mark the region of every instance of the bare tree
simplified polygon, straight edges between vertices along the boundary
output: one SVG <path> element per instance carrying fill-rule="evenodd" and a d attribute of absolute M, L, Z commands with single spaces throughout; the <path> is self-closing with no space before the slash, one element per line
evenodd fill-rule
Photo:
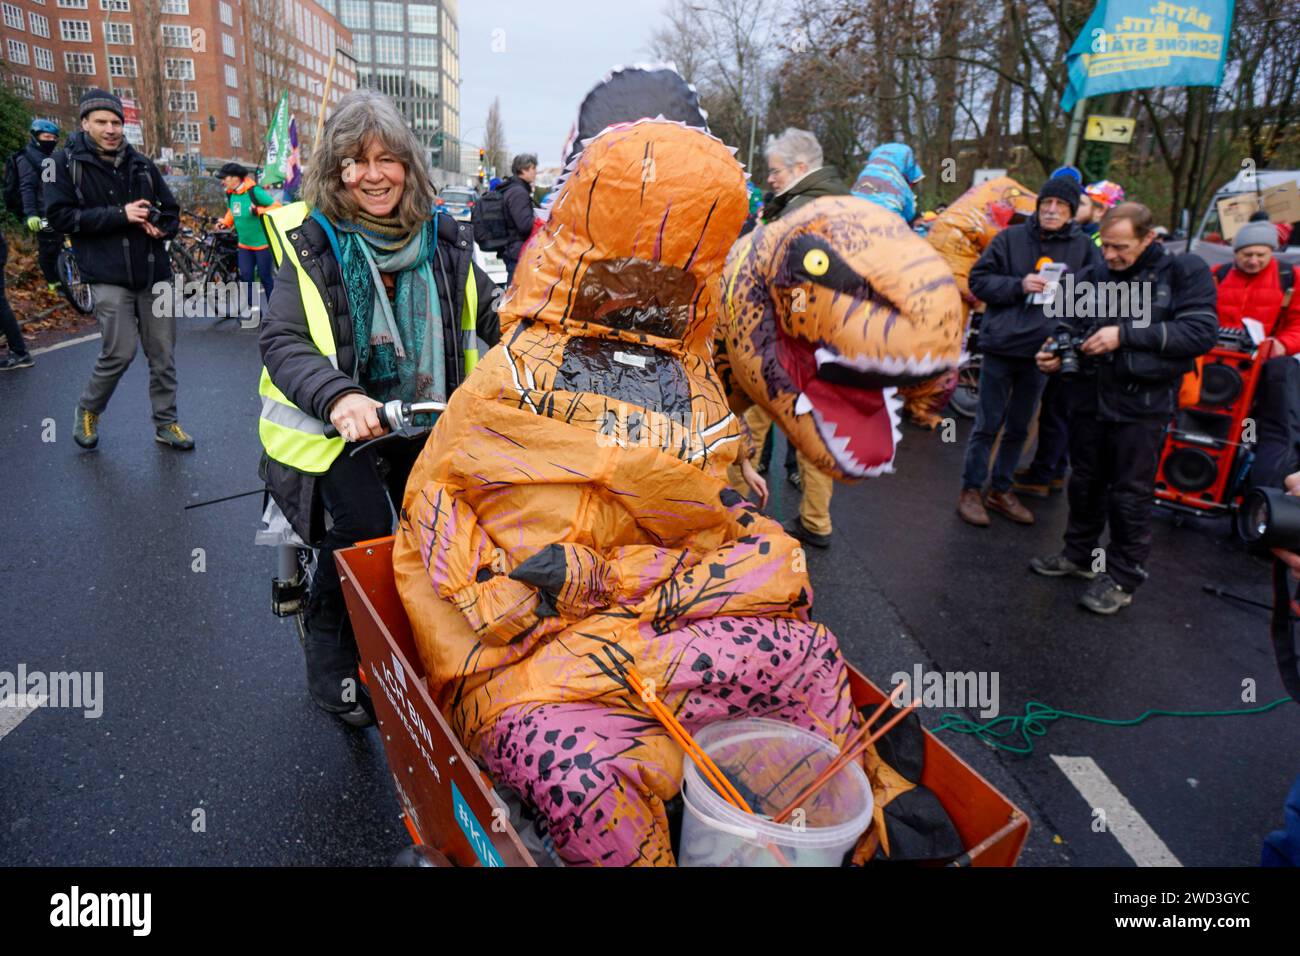
<path fill-rule="evenodd" d="M 488 168 L 487 172 L 495 168 L 497 175 L 503 177 L 508 174 L 510 160 L 508 154 L 506 137 L 500 109 L 499 97 L 494 99 L 489 109 L 484 128 L 484 141 L 483 148 L 486 154 L 485 164 Z"/>
<path fill-rule="evenodd" d="M 772 88 L 772 67 L 780 58 L 779 44 L 790 46 L 795 36 L 778 33 L 778 3 L 772 0 L 675 0 L 666 13 L 668 23 L 651 36 L 651 51 L 657 59 L 674 61 L 682 75 L 697 88 L 713 134 L 738 149 L 743 160 L 754 120 L 761 124 Z"/>

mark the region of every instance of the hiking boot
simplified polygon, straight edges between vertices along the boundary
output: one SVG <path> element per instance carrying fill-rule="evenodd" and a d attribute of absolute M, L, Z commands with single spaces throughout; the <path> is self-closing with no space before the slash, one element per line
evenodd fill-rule
<path fill-rule="evenodd" d="M 1121 587 L 1107 573 L 1100 573 L 1080 598 L 1080 604 L 1089 610 L 1102 615 L 1111 615 L 1132 603 L 1133 593 Z"/>
<path fill-rule="evenodd" d="M 98 426 L 99 414 L 91 412 L 77 405 L 76 414 L 76 420 L 74 426 L 74 439 L 80 447 L 88 449 L 96 448 L 98 441 Z"/>
<path fill-rule="evenodd" d="M 963 490 L 960 494 L 957 506 L 957 513 L 963 520 L 972 525 L 980 527 L 987 527 L 991 522 L 978 489 L 971 488 Z"/>
<path fill-rule="evenodd" d="M 799 470 L 795 469 L 787 473 L 787 481 L 797 489 L 802 490 L 803 486 L 802 476 Z"/>
<path fill-rule="evenodd" d="M 1034 475 L 1031 468 L 1019 469 L 1014 474 L 1014 482 L 1012 490 L 1018 494 L 1045 499 L 1052 493 L 1063 491 L 1065 482 L 1063 477 L 1042 481 Z"/>
<path fill-rule="evenodd" d="M 0 371 L 16 370 L 17 369 L 30 368 L 34 366 L 34 360 L 29 353 L 21 355 L 15 355 L 11 353 L 4 361 L 0 362 Z"/>
<path fill-rule="evenodd" d="M 1034 515 L 1018 500 L 1013 492 L 1009 491 L 1002 492 L 990 491 L 985 498 L 985 505 L 988 509 L 999 513 L 1016 523 L 1026 525 L 1031 525 L 1035 523 Z"/>
<path fill-rule="evenodd" d="M 305 615 L 303 647 L 307 672 L 309 696 L 318 707 L 355 727 L 364 727 L 373 722 L 359 700 L 363 691 L 360 684 L 356 645 L 345 611 L 339 608 L 314 606 L 310 603 Z"/>
<path fill-rule="evenodd" d="M 796 517 L 783 526 L 786 532 L 800 541 L 815 547 L 824 549 L 829 547 L 831 540 L 831 534 L 821 534 L 810 531 L 803 523 L 801 518 Z"/>
<path fill-rule="evenodd" d="M 156 430 L 155 440 L 178 450 L 193 450 L 195 446 L 194 440 L 176 423 L 171 423 Z"/>
<path fill-rule="evenodd" d="M 1056 577 L 1069 575 L 1089 580 L 1096 579 L 1097 573 L 1088 568 L 1080 566 L 1061 553 L 1048 556 L 1032 558 L 1030 562 L 1031 569 L 1038 574 L 1051 577 Z"/>

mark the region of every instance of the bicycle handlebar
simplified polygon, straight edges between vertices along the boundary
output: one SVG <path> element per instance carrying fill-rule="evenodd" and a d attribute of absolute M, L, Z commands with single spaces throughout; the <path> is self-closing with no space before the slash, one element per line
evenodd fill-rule
<path fill-rule="evenodd" d="M 399 398 L 383 404 L 378 411 L 380 422 L 390 433 L 402 431 L 410 427 L 414 416 L 421 414 L 429 414 L 445 411 L 447 403 L 430 400 L 404 404 Z M 325 438 L 340 438 L 339 432 L 332 424 L 327 424 L 324 430 Z"/>

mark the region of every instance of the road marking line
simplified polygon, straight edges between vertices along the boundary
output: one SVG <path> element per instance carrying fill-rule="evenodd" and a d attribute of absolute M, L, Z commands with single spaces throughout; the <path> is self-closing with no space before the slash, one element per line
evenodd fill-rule
<path fill-rule="evenodd" d="M 1176 867 L 1182 864 L 1112 782 L 1090 757 L 1073 757 L 1052 755 L 1051 758 L 1091 807 L 1105 810 L 1106 830 L 1111 833 L 1138 866 L 1147 867 L 1157 866 Z"/>
<path fill-rule="evenodd" d="M 2 739 L 15 729 L 21 722 L 35 710 L 45 704 L 47 698 L 43 696 L 14 695 L 0 700 L 0 739 Z"/>
<path fill-rule="evenodd" d="M 101 333 L 97 332 L 92 334 L 72 339 L 49 346 L 30 350 L 30 354 L 34 355 L 38 355 L 50 352 L 71 346 L 95 340 L 101 338 Z"/>

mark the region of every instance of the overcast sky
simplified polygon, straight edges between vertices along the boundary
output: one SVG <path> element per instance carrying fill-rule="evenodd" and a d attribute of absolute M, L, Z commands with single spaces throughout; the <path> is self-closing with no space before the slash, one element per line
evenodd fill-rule
<path fill-rule="evenodd" d="M 563 147 L 583 96 L 614 66 L 649 61 L 649 36 L 661 25 L 668 0 L 561 0 L 554 2 L 460 0 L 461 135 L 464 142 L 482 144 L 484 121 L 493 98 L 499 96 L 509 153 L 535 152 L 542 167 L 559 165 Z"/>

